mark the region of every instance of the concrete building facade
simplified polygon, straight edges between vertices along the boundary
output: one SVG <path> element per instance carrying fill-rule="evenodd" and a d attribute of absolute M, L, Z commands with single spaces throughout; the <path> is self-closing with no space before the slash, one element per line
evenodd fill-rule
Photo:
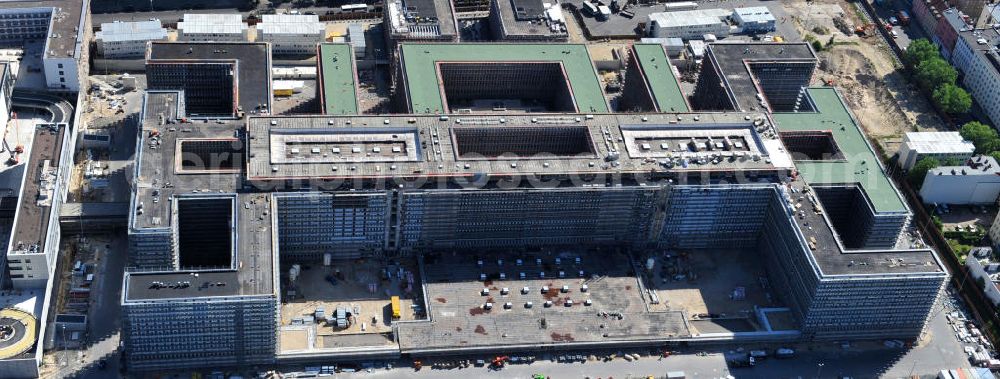
<path fill-rule="evenodd" d="M 48 90 L 63 92 L 78 92 L 85 75 L 79 74 L 88 70 L 88 51 L 87 44 L 91 36 L 89 1 L 66 1 L 50 0 L 48 1 L 11 1 L 0 4 L 0 44 L 22 46 L 30 41 L 44 41 L 42 63 Z"/>
<path fill-rule="evenodd" d="M 925 204 L 971 205 L 991 205 L 996 204 L 1000 191 L 1000 167 L 992 157 L 986 156 L 976 156 L 958 166 L 942 166 L 929 170 L 920 189 L 920 195 Z"/>

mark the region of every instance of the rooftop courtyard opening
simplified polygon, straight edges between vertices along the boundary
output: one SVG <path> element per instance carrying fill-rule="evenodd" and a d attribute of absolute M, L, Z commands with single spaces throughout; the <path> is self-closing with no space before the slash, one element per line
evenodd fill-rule
<path fill-rule="evenodd" d="M 824 209 L 836 234 L 847 249 L 859 249 L 864 247 L 865 241 L 865 230 L 871 222 L 872 214 L 861 188 L 855 185 L 846 184 L 834 186 L 816 186 L 812 187 Z"/>
<path fill-rule="evenodd" d="M 782 141 L 793 155 L 793 159 L 800 160 L 841 160 L 845 159 L 834 138 L 830 131 L 791 131 L 789 132 L 780 132 L 780 137 Z"/>
<path fill-rule="evenodd" d="M 560 156 L 564 157 L 587 156 L 596 156 L 596 151 L 587 126 L 551 126 L 537 127 L 533 126 L 495 127 L 464 127 L 452 129 L 455 146 L 460 159 L 473 159 L 480 158 L 487 159 L 512 155 L 525 158 L 530 158 L 536 156 Z"/>
<path fill-rule="evenodd" d="M 232 266 L 233 254 L 234 199 L 229 197 L 214 197 L 210 198 L 179 198 L 176 203 L 177 211 L 177 227 L 178 259 L 181 268 L 228 268 Z"/>
<path fill-rule="evenodd" d="M 178 139 L 177 158 L 177 173 L 185 173 L 228 172 L 238 172 L 242 164 L 243 144 L 240 140 L 234 138 L 230 139 Z"/>
<path fill-rule="evenodd" d="M 558 62 L 437 62 L 441 93 L 448 112 L 457 112 L 462 109 L 478 111 L 508 111 L 512 110 L 530 112 L 576 112 L 577 108 L 570 84 L 562 63 Z"/>

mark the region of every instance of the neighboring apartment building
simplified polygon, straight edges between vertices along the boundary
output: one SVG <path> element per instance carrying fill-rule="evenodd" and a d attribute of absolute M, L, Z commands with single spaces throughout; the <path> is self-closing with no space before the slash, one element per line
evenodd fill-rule
<path fill-rule="evenodd" d="M 945 166 L 934 168 L 928 171 L 920 190 L 920 195 L 925 204 L 983 205 L 991 205 L 996 204 L 1000 191 L 1000 168 L 995 159 L 989 156 L 977 156 L 970 159 L 959 166 Z"/>
<path fill-rule="evenodd" d="M 159 20 L 152 19 L 147 21 L 102 23 L 100 31 L 96 32 L 95 38 L 98 54 L 105 58 L 139 58 L 144 57 L 148 41 L 167 40 L 167 31 Z"/>
<path fill-rule="evenodd" d="M 962 138 L 959 132 L 907 132 L 898 153 L 898 162 L 901 168 L 908 170 L 921 159 L 929 157 L 934 158 L 942 162 L 949 159 L 956 159 L 963 162 L 972 157 L 975 150 L 975 144 Z"/>
<path fill-rule="evenodd" d="M 993 29 L 961 30 L 953 54 L 952 63 L 963 75 L 962 83 L 969 91 L 976 102 L 994 125 L 1000 125 L 1000 55 L 998 55 L 998 45 L 1000 45 L 1000 32 Z"/>
<path fill-rule="evenodd" d="M 979 282 L 985 284 L 981 288 L 987 298 L 991 300 L 994 306 L 1000 306 L 1000 288 L 997 287 L 1000 285 L 1000 263 L 993 254 L 993 249 L 986 247 L 977 247 L 970 251 L 965 263 L 971 275 Z"/>
<path fill-rule="evenodd" d="M 256 42 L 270 42 L 272 53 L 276 55 L 316 55 L 317 45 L 325 40 L 325 24 L 319 21 L 318 15 L 269 14 L 262 16 L 262 21 L 256 25 L 257 35 Z"/>
<path fill-rule="evenodd" d="M 177 41 L 204 41 L 227 42 L 243 42 L 248 41 L 248 26 L 242 19 L 242 15 L 238 14 L 185 14 L 182 21 L 178 22 L 177 28 L 178 32 Z"/>

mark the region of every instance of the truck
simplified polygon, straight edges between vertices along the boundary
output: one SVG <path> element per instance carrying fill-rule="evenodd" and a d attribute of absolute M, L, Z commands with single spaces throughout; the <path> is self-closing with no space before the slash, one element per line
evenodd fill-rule
<path fill-rule="evenodd" d="M 910 17 L 908 13 L 904 10 L 901 10 L 897 11 L 896 16 L 898 19 L 901 25 L 908 25 L 910 21 Z"/>
<path fill-rule="evenodd" d="M 734 354 L 726 354 L 727 363 L 733 367 L 754 367 L 756 364 L 756 359 L 748 354 L 742 353 L 736 353 Z"/>
<path fill-rule="evenodd" d="M 401 312 L 400 301 L 399 296 L 392 296 L 391 298 L 391 302 L 392 318 L 395 319 L 399 319 L 401 316 Z"/>
<path fill-rule="evenodd" d="M 794 357 L 795 352 L 793 349 L 789 348 L 777 348 L 774 353 L 775 357 L 781 359 L 786 359 Z"/>

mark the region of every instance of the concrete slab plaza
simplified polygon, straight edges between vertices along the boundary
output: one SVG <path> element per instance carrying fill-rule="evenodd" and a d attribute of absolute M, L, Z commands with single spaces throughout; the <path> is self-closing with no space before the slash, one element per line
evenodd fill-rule
<path fill-rule="evenodd" d="M 683 315 L 679 312 L 649 312 L 627 254 L 606 251 L 577 253 L 542 253 L 511 255 L 489 254 L 489 258 L 450 253 L 428 256 L 424 264 L 427 298 L 431 322 L 399 323 L 400 348 L 404 352 L 428 352 L 458 348 L 498 349 L 504 346 L 529 347 L 570 343 L 593 344 L 673 338 L 689 335 Z M 492 309 L 484 308 L 487 302 L 492 303 Z"/>
<path fill-rule="evenodd" d="M 373 260 L 357 260 L 353 261 L 334 261 L 330 267 L 320 264 L 304 265 L 300 275 L 293 283 L 283 282 L 283 303 L 281 307 L 281 326 L 279 336 L 282 352 L 381 345 L 393 345 L 391 307 L 391 296 L 400 296 L 401 314 L 400 321 L 415 320 L 423 316 L 413 306 L 415 298 L 419 298 L 419 276 L 412 262 L 388 266 L 380 264 Z M 345 307 L 351 315 L 349 327 L 338 328 L 321 320 L 293 325 L 293 319 L 312 316 L 318 307 L 323 307 L 326 315 L 332 315 L 338 307 Z M 390 274 L 388 279 L 384 278 L 383 270 L 387 268 Z M 295 296 L 287 296 L 288 290 L 294 288 Z M 331 276 L 337 282 L 336 286 L 330 282 Z M 282 271 L 287 272 L 288 265 L 284 265 Z"/>

